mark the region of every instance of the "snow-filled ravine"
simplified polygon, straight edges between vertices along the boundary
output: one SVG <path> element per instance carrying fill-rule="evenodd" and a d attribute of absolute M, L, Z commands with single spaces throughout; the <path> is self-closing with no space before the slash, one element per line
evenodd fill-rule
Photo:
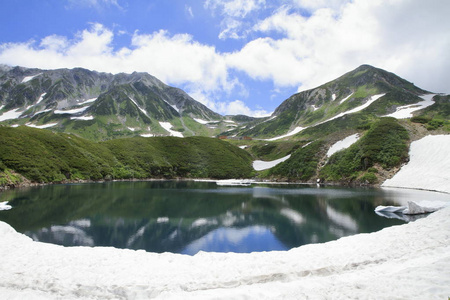
<path fill-rule="evenodd" d="M 6 223 L 0 222 L 0 299 L 147 299 L 151 298 L 170 299 L 447 299 L 450 295 L 450 207 L 448 206 L 426 217 L 404 225 L 390 227 L 370 234 L 360 234 L 321 244 L 310 244 L 289 250 L 243 254 L 201 252 L 194 256 L 165 253 L 158 254 L 132 250 L 122 250 L 106 247 L 66 247 L 35 242 L 26 236 L 18 233 Z M 429 188 L 440 191 L 447 190 L 450 168 L 436 169 L 435 165 L 448 163 L 448 144 L 450 135 L 427 137 L 412 144 L 409 164 L 413 170 L 409 172 L 405 167 L 394 177 L 392 182 L 402 183 L 422 177 L 438 175 L 445 179 Z M 424 181 L 422 188 L 426 188 L 430 181 Z"/>

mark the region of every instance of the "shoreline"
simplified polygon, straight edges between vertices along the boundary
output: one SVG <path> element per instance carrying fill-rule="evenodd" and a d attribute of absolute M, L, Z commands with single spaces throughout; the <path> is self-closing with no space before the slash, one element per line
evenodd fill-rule
<path fill-rule="evenodd" d="M 84 184 L 99 183 L 97 184 L 112 182 L 139 182 L 162 181 L 182 181 L 205 182 L 214 182 L 218 183 L 223 182 L 236 182 L 236 184 L 229 183 L 230 186 L 242 185 L 238 183 L 241 182 L 248 183 L 249 185 L 253 184 L 260 185 L 258 184 L 279 185 L 302 185 L 309 186 L 332 187 L 364 188 L 397 189 L 412 190 L 441 193 L 442 194 L 450 194 L 449 192 L 440 190 L 420 188 L 415 188 L 399 186 L 383 186 L 383 184 L 346 184 L 338 182 L 328 182 L 324 183 L 306 182 L 280 181 L 269 181 L 250 179 L 222 179 L 200 178 L 173 178 L 169 179 L 163 178 L 146 178 L 144 179 L 125 179 L 103 180 L 83 180 L 59 182 L 39 183 L 28 183 L 11 186 L 0 186 L 0 193 L 10 190 L 18 189 L 22 189 L 54 185 Z M 223 186 L 227 186 L 227 184 L 219 184 Z"/>

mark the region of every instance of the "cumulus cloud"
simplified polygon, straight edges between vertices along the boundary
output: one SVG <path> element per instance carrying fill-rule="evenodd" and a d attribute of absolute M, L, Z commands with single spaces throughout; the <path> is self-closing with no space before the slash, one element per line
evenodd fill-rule
<path fill-rule="evenodd" d="M 66 0 L 68 4 L 68 8 L 80 7 L 83 8 L 92 8 L 99 9 L 103 7 L 105 7 L 114 6 L 118 8 L 122 8 L 119 4 L 117 0 Z"/>
<path fill-rule="evenodd" d="M 253 11 L 261 9 L 265 5 L 266 1 L 264 0 L 206 0 L 204 5 L 205 7 L 214 11 L 219 10 L 221 14 L 228 16 L 233 17 L 243 18 Z"/>
<path fill-rule="evenodd" d="M 300 0 L 281 7 L 273 14 L 254 25 L 252 29 L 263 36 L 248 43 L 239 51 L 229 55 L 228 62 L 231 67 L 240 69 L 253 78 L 273 80 L 276 86 L 298 85 L 300 90 L 314 87 L 333 79 L 362 64 L 371 64 L 399 74 L 421 86 L 436 91 L 450 91 L 450 78 L 444 75 L 450 64 L 449 56 L 450 50 L 450 36 L 447 29 L 450 25 L 450 19 L 446 17 L 446 12 L 450 10 L 450 3 L 435 0 L 428 2 L 404 0 L 369 1 L 359 0 L 351 1 L 332 1 L 333 5 L 326 7 L 322 1 L 310 1 Z M 295 9 L 301 6 L 309 8 L 312 15 L 304 16 Z M 282 38 L 272 39 L 273 33 L 281 34 Z"/>
<path fill-rule="evenodd" d="M 394 72 L 421 87 L 436 92 L 450 92 L 450 78 L 447 73 L 450 66 L 450 18 L 446 15 L 450 8 L 450 2 L 437 0 L 423 1 L 401 0 L 368 1 L 364 0 L 340 1 L 282 0 L 270 2 L 261 0 L 205 0 L 204 8 L 218 14 L 222 22 L 220 38 L 241 38 L 242 46 L 231 52 L 219 52 L 213 44 L 206 45 L 197 41 L 194 36 L 184 33 L 173 34 L 163 30 L 147 33 L 136 31 L 131 34 L 129 44 L 120 49 L 114 49 L 114 39 L 121 34 L 99 24 L 91 24 L 89 28 L 79 32 L 73 37 L 50 35 L 37 41 L 32 40 L 21 43 L 7 43 L 0 45 L 0 63 L 50 69 L 80 67 L 114 73 L 140 71 L 147 72 L 169 84 L 181 87 L 197 99 L 215 111 L 225 114 L 236 112 L 255 116 L 266 114 L 262 109 L 250 109 L 245 102 L 247 90 L 242 83 L 248 81 L 267 81 L 275 91 L 286 88 L 302 90 L 315 87 L 339 76 L 362 64 L 369 64 Z M 84 0 L 90 3 L 109 3 L 114 6 L 118 1 Z M 189 7 L 185 6 L 188 14 Z"/>

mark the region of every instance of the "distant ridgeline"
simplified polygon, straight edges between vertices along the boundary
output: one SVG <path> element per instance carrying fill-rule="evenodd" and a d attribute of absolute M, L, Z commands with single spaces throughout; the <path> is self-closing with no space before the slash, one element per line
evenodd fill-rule
<path fill-rule="evenodd" d="M 115 75 L 80 69 L 45 70 L 0 66 L 0 185 L 14 184 L 20 181 L 45 182 L 60 182 L 70 180 L 98 180 L 140 178 L 247 178 L 256 176 L 262 179 L 309 182 L 338 182 L 348 184 L 377 184 L 390 177 L 408 160 L 408 149 L 411 141 L 429 134 L 450 134 L 450 96 L 430 93 L 391 73 L 367 65 L 363 65 L 337 79 L 313 89 L 298 93 L 285 100 L 269 118 L 255 118 L 244 116 L 222 116 L 210 110 L 179 89 L 168 86 L 147 73 L 119 74 Z M 276 160 L 285 157 L 285 161 L 270 169 L 257 172 L 252 168 L 252 160 Z M 342 147 L 335 153 L 329 150 L 332 146 L 345 140 L 354 136 L 353 144 Z"/>

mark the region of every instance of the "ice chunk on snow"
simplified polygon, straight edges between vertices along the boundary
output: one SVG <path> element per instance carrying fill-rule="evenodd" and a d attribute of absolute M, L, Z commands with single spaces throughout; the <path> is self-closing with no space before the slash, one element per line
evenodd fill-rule
<path fill-rule="evenodd" d="M 397 187 L 433 190 L 443 192 L 450 193 L 450 162 L 448 149 L 450 149 L 450 135 L 437 135 L 435 136 L 427 136 L 417 141 L 412 142 L 409 150 L 410 159 L 407 165 L 403 166 L 397 174 L 392 178 L 385 181 L 381 186 L 388 187 Z"/>
<path fill-rule="evenodd" d="M 170 133 L 170 135 L 177 137 L 183 137 L 183 134 L 180 132 L 172 130 L 170 129 L 174 126 L 171 123 L 167 122 L 159 122 L 159 123 L 164 129 Z"/>
<path fill-rule="evenodd" d="M 347 137 L 342 140 L 337 142 L 330 147 L 327 153 L 327 155 L 328 157 L 341 150 L 345 149 L 349 147 L 353 144 L 359 139 L 359 135 L 358 134 L 354 134 Z"/>
<path fill-rule="evenodd" d="M 290 153 L 289 155 L 273 161 L 267 161 L 255 160 L 253 163 L 253 168 L 257 171 L 259 171 L 269 169 L 285 161 L 291 157 Z"/>

